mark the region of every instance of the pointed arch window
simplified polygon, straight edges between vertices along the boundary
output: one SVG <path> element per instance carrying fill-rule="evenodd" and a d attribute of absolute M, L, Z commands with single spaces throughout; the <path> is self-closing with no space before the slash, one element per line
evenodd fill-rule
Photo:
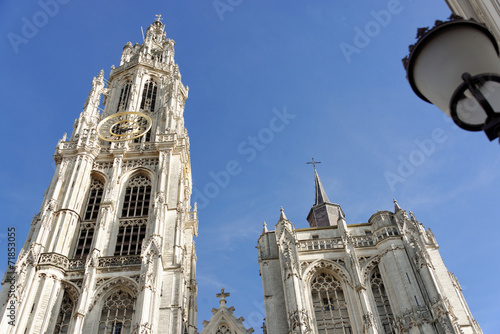
<path fill-rule="evenodd" d="M 143 217 L 147 216 L 149 212 L 149 208 L 151 193 L 151 183 L 150 179 L 143 175 L 139 175 L 131 179 L 128 183 L 127 187 L 125 191 L 125 195 L 122 210 L 122 218 L 133 217 Z"/>
<path fill-rule="evenodd" d="M 127 80 L 124 84 L 121 90 L 120 94 L 117 108 L 117 112 L 123 111 L 127 111 L 128 104 L 131 92 L 131 88 L 132 84 L 131 80 Z"/>
<path fill-rule="evenodd" d="M 95 224 L 99 211 L 104 189 L 104 183 L 98 179 L 92 178 L 87 203 L 82 222 L 80 224 L 78 240 L 75 252 L 75 258 L 85 258 L 89 254 L 95 229 Z"/>
<path fill-rule="evenodd" d="M 119 290 L 110 295 L 103 303 L 99 325 L 98 334 L 127 334 L 131 333 L 131 324 L 134 308 L 135 299 L 129 293 Z"/>
<path fill-rule="evenodd" d="M 56 323 L 54 334 L 64 334 L 68 333 L 70 321 L 74 306 L 73 300 L 69 296 L 66 292 L 64 292 L 63 299 L 61 304 L 60 309 Z"/>
<path fill-rule="evenodd" d="M 316 322 L 317 332 L 321 334 L 352 334 L 352 328 L 350 323 L 347 305 L 341 283 L 329 273 L 321 273 L 314 278 L 311 283 L 311 289 L 312 301 Z"/>
<path fill-rule="evenodd" d="M 114 256 L 133 255 L 140 254 L 142 242 L 145 237 L 146 229 L 147 217 L 149 213 L 150 200 L 151 196 L 151 180 L 144 175 L 138 175 L 130 180 L 126 188 L 122 210 L 122 215 L 120 222 Z"/>
<path fill-rule="evenodd" d="M 91 182 L 88 199 L 87 201 L 87 205 L 85 213 L 84 220 L 88 221 L 91 220 L 96 220 L 99 212 L 100 206 L 102 199 L 104 188 L 104 183 L 99 180 L 94 178 Z"/>
<path fill-rule="evenodd" d="M 383 333 L 390 334 L 396 333 L 393 323 L 394 318 L 385 287 L 378 267 L 374 269 L 370 279 L 370 283 L 376 307 L 378 315 L 380 319 L 382 325 Z"/>
<path fill-rule="evenodd" d="M 157 85 L 155 81 L 151 79 L 145 83 L 142 95 L 142 98 L 140 108 L 141 110 L 154 112 L 155 108 L 157 91 Z"/>

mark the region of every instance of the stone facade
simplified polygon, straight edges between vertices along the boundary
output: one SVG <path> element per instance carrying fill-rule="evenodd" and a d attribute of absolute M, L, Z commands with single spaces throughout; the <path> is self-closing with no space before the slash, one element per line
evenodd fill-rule
<path fill-rule="evenodd" d="M 476 21 L 484 23 L 494 35 L 499 42 L 500 40 L 500 3 L 496 0 L 445 0 L 453 13 L 467 19 L 475 19 Z"/>
<path fill-rule="evenodd" d="M 197 233 L 198 223 L 196 207 L 190 207 L 192 186 L 188 137 L 183 115 L 189 89 L 182 84 L 179 69 L 174 60 L 174 42 L 166 37 L 163 25 L 159 19 L 147 29 L 143 44 L 124 45 L 119 67 L 112 68 L 107 81 L 102 70 L 93 81 L 91 90 L 70 137 L 64 136 L 57 145 L 54 157 L 57 167 L 15 266 L 16 294 L 9 297 L 9 284 L 5 284 L 0 293 L 1 312 L 0 330 L 6 334 L 71 333 L 163 333 L 196 334 L 196 256 L 193 238 Z M 467 307 L 457 278 L 444 267 L 434 235 L 395 203 L 394 212 L 377 212 L 364 224 L 348 225 L 340 205 L 330 202 L 315 170 L 316 200 L 307 217 L 310 228 L 296 229 L 282 211 L 274 232 L 265 227 L 258 241 L 259 263 L 263 284 L 266 319 L 263 328 L 265 333 L 482 333 Z M 97 132 L 99 121 L 124 110 L 142 112 L 152 118 L 152 127 L 146 135 L 129 141 L 108 142 L 100 139 Z M 220 333 L 243 334 L 251 333 L 233 313 L 234 308 L 226 306 L 227 293 L 221 291 L 219 309 L 213 309 L 213 317 L 204 323 L 202 334 Z M 12 302 L 16 304 L 16 326 L 10 326 L 7 307 Z M 453 5 L 455 11 L 470 9 L 462 1 Z"/>
<path fill-rule="evenodd" d="M 8 284 L 2 288 L 0 330 L 4 334 L 75 333 L 196 333 L 196 258 L 193 238 L 197 233 L 197 211 L 189 206 L 192 186 L 189 151 L 189 139 L 184 125 L 183 112 L 189 89 L 182 84 L 178 66 L 174 63 L 174 41 L 166 38 L 163 24 L 158 19 L 147 30 L 143 44 L 125 44 L 119 67 L 112 68 L 107 81 L 102 70 L 92 83 L 92 88 L 70 138 L 63 137 L 57 145 L 54 157 L 57 167 L 43 200 L 40 212 L 34 217 L 29 234 L 15 265 L 17 288 L 14 299 L 16 304 L 16 326 L 9 325 L 7 316 Z M 98 123 L 107 116 L 124 111 L 142 112 L 152 118 L 152 127 L 146 135 L 133 140 L 112 142 L 101 140 L 97 132 Z M 105 107 L 101 114 L 101 101 Z"/>
<path fill-rule="evenodd" d="M 367 223 L 348 225 L 339 204 L 329 203 L 316 171 L 316 202 L 308 216 L 314 215 L 317 210 L 325 207 L 336 208 L 336 214 L 320 215 L 322 219 L 309 219 L 310 228 L 297 229 L 285 216 L 283 209 L 274 231 L 269 231 L 265 225 L 257 245 L 260 273 L 262 278 L 266 318 L 264 327 L 268 334 L 291 333 L 410 333 L 483 333 L 473 318 L 464 299 L 457 279 L 445 266 L 438 250 L 438 245 L 431 231 L 425 229 L 412 213 L 401 209 L 396 202 L 394 212 L 380 211 L 372 215 Z"/>

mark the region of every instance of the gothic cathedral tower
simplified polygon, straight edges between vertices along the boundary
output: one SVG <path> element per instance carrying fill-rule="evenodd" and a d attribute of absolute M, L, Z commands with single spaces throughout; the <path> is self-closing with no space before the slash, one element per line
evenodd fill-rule
<path fill-rule="evenodd" d="M 197 233 L 198 224 L 196 210 L 189 207 L 192 186 L 188 135 L 184 125 L 183 112 L 189 89 L 182 84 L 178 66 L 174 61 L 174 40 L 167 39 L 162 22 L 158 18 L 147 30 L 143 43 L 132 45 L 129 41 L 124 47 L 119 67 L 111 69 L 109 80 L 105 83 L 103 71 L 92 81 L 92 88 L 70 138 L 63 137 L 58 143 L 54 157 L 57 169 L 43 199 L 40 212 L 34 217 L 29 234 L 15 265 L 16 294 L 10 299 L 8 283 L 1 291 L 2 308 L 0 329 L 3 334 L 14 333 L 28 334 L 49 333 L 196 333 L 196 301 L 197 287 L 195 275 L 196 258 L 193 238 Z M 121 113 L 125 115 L 131 112 L 144 116 L 148 126 L 141 136 L 126 136 L 138 133 L 134 121 L 118 117 L 111 130 L 115 138 L 108 138 L 97 127 L 105 118 Z M 9 324 L 7 305 L 15 302 L 15 325 Z M 100 103 L 102 95 L 104 108 L 101 113 Z"/>
<path fill-rule="evenodd" d="M 282 210 L 274 231 L 269 231 L 265 225 L 257 244 L 260 272 L 262 277 L 266 318 L 264 325 L 266 334 L 308 334 L 312 333 L 327 334 L 482 334 L 482 330 L 474 319 L 467 305 L 457 279 L 446 267 L 439 253 L 437 242 L 431 230 L 426 230 L 413 214 L 402 209 L 395 200 L 394 212 L 379 211 L 371 216 L 366 223 L 348 225 L 341 206 L 330 202 L 315 170 L 315 202 L 307 217 L 310 227 L 297 229 L 287 218 Z"/>

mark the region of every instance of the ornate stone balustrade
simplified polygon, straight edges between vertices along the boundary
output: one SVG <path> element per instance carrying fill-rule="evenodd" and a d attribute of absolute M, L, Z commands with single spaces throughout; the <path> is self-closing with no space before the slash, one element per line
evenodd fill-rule
<path fill-rule="evenodd" d="M 352 240 L 355 247 L 372 247 L 381 241 L 387 238 L 391 237 L 395 237 L 399 236 L 399 233 L 397 227 L 385 227 L 378 230 L 375 235 L 371 235 L 353 236 Z M 341 238 L 331 238 L 327 239 L 317 239 L 303 240 L 299 242 L 298 250 L 301 251 L 328 250 L 326 249 L 340 249 L 344 247 L 343 242 Z"/>
<path fill-rule="evenodd" d="M 132 255 L 130 256 L 121 256 L 103 257 L 99 258 L 99 262 L 98 267 L 101 268 L 115 267 L 130 266 L 134 266 L 141 265 L 141 256 L 139 255 Z"/>
<path fill-rule="evenodd" d="M 69 262 L 68 258 L 60 254 L 56 253 L 44 253 L 40 255 L 39 263 L 38 263 L 40 266 L 45 265 L 51 265 L 59 267 L 65 270 L 68 266 Z"/>
<path fill-rule="evenodd" d="M 142 144 L 140 143 L 138 144 L 131 145 L 130 149 L 135 150 L 149 151 L 157 149 L 154 143 L 146 143 Z"/>
<path fill-rule="evenodd" d="M 363 236 L 353 236 L 353 241 L 355 246 L 358 247 L 369 247 L 374 245 L 375 243 L 372 235 L 365 235 Z"/>
<path fill-rule="evenodd" d="M 344 247 L 344 245 L 341 238 L 332 238 L 328 239 L 318 239 L 304 240 L 299 242 L 298 250 L 301 251 L 315 250 L 326 249 L 340 249 Z"/>
<path fill-rule="evenodd" d="M 85 266 L 85 258 L 83 259 L 73 259 L 69 260 L 69 263 L 67 269 L 70 270 L 80 270 L 84 268 Z"/>
<path fill-rule="evenodd" d="M 375 239 L 377 243 L 389 237 L 395 236 L 399 236 L 398 228 L 396 227 L 385 227 L 376 231 L 374 235 Z"/>
<path fill-rule="evenodd" d="M 86 258 L 78 259 L 69 259 L 61 254 L 53 253 L 43 253 L 40 257 L 39 263 L 38 264 L 39 266 L 50 265 L 58 267 L 64 270 L 82 270 L 85 268 Z M 98 260 L 98 267 L 103 268 L 141 265 L 141 255 L 132 255 L 130 256 L 122 256 L 100 257 Z"/>

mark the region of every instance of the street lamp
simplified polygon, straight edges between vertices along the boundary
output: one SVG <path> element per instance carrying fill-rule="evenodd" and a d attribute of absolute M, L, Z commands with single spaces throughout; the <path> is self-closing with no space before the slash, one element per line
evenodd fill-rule
<path fill-rule="evenodd" d="M 415 45 L 410 46 L 410 55 L 403 60 L 407 73 L 407 77 L 414 92 L 422 99 L 435 105 L 454 120 L 458 126 L 468 131 L 479 131 L 483 130 L 491 141 L 500 136 L 500 79 L 500 68 L 499 49 L 495 38 L 485 26 L 474 21 L 453 17 L 450 22 L 436 21 L 436 26 L 431 29 L 425 28 L 419 29 L 417 36 L 418 40 Z"/>

